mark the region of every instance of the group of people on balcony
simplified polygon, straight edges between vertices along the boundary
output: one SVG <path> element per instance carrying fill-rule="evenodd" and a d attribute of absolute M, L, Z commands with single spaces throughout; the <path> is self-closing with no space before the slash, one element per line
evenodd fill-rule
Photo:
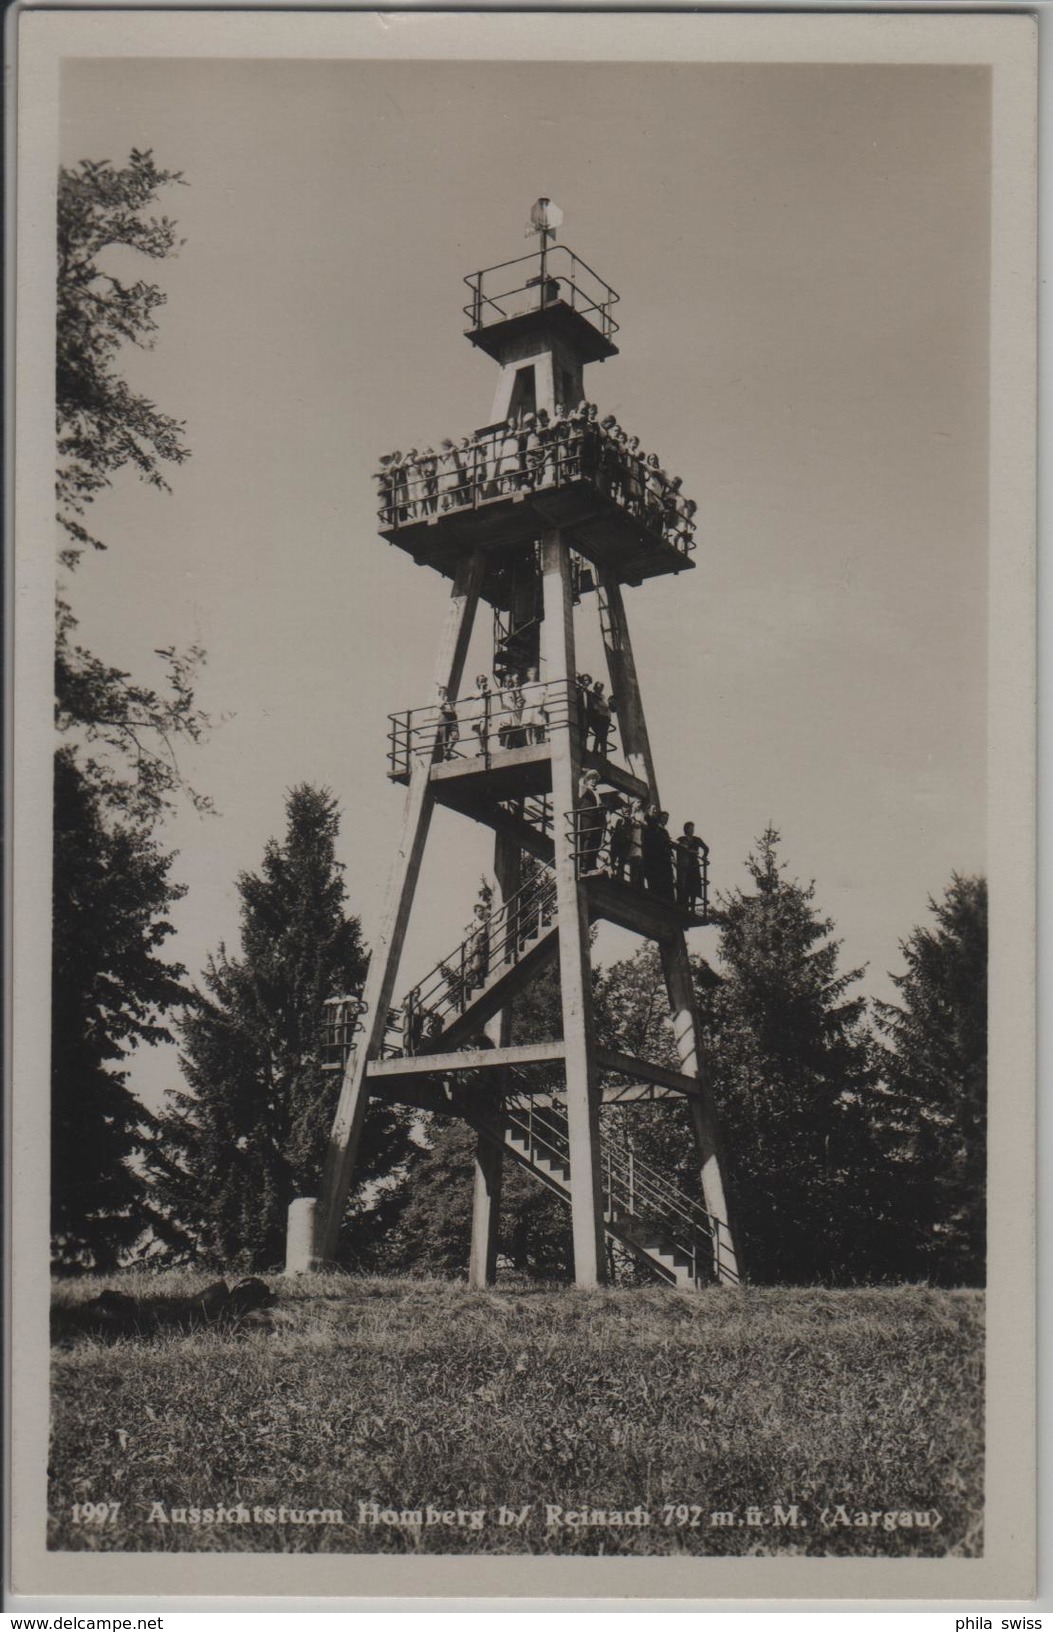
<path fill-rule="evenodd" d="M 458 702 L 441 689 L 438 707 L 440 754 L 446 760 L 461 756 L 462 726 L 467 728 L 476 741 L 476 756 L 483 756 L 495 750 L 519 748 L 546 741 L 551 726 L 566 723 L 566 690 L 562 682 L 552 687 L 539 680 L 537 667 L 529 667 L 523 674 L 495 675 L 479 674 L 475 680 L 475 694 Z M 614 696 L 607 694 L 604 682 L 584 673 L 576 676 L 579 702 L 587 746 L 606 759 L 616 704 Z"/>
<path fill-rule="evenodd" d="M 587 769 L 580 781 L 575 818 L 579 876 L 601 873 L 647 891 L 693 915 L 706 907 L 707 844 L 695 833 L 694 822 L 685 821 L 681 835 L 675 839 L 669 830 L 669 813 L 638 799 L 628 799 L 615 792 L 599 793 L 599 772 Z"/>
<path fill-rule="evenodd" d="M 558 409 L 552 417 L 544 407 L 459 441 L 445 439 L 438 449 L 394 451 L 382 457 L 378 473 L 381 525 L 389 529 L 483 501 L 586 479 L 684 554 L 692 549 L 697 505 L 681 495 L 681 478 L 668 476 L 656 454 L 644 452 L 637 437 L 628 435 L 612 414 L 600 419 L 597 405 L 582 400 L 574 409 Z"/>

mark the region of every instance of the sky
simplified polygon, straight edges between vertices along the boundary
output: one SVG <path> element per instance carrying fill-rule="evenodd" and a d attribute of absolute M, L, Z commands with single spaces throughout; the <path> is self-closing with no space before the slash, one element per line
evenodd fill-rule
<path fill-rule="evenodd" d="M 167 291 L 156 347 L 121 364 L 131 383 L 185 423 L 192 455 L 162 495 L 124 474 L 96 505 L 92 525 L 111 548 L 82 562 L 70 591 L 86 645 L 143 680 L 157 671 L 156 647 L 198 643 L 208 651 L 199 699 L 216 724 L 182 769 L 220 814 L 179 813 L 164 832 L 187 888 L 170 948 L 195 975 L 221 940 L 237 950 L 237 877 L 283 829 L 285 792 L 303 780 L 328 786 L 339 799 L 349 900 L 368 941 L 375 932 L 404 793 L 384 776 L 387 713 L 427 702 L 448 584 L 376 536 L 374 471 L 379 453 L 466 433 L 488 419 L 497 366 L 463 338 L 464 274 L 528 251 L 524 232 L 532 200 L 546 193 L 565 211 L 561 237 L 619 291 L 620 356 L 586 370 L 586 394 L 656 452 L 699 505 L 697 571 L 628 590 L 626 600 L 662 795 L 675 827 L 692 818 L 709 843 L 716 889 L 745 887 L 744 857 L 769 821 L 780 830 L 789 875 L 816 883 L 816 906 L 835 920 L 846 966 L 868 965 L 863 990 L 889 997 L 901 941 L 957 872 L 985 869 L 988 508 L 989 79 L 985 68 L 926 66 L 96 59 L 63 65 L 61 159 L 123 159 L 138 146 L 187 179 L 162 199 L 185 241 L 177 258 L 144 270 Z M 435 820 L 399 991 L 456 943 L 493 844 L 484 830 L 441 810 Z M 133 1081 L 152 1100 L 178 1079 L 170 1049 L 137 1061 Z M 690 948 L 714 957 L 715 931 L 697 930 Z M 582 633 L 582 665 L 597 673 L 592 629 Z M 622 955 L 632 943 L 611 931 L 599 954 Z"/>

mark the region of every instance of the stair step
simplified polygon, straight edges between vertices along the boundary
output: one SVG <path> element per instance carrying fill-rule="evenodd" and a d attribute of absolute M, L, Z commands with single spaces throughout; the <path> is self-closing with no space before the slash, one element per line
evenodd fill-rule
<path fill-rule="evenodd" d="M 707 1243 L 700 1234 L 696 1254 L 670 1239 L 656 1222 L 627 1211 L 622 1207 L 615 1210 L 605 1209 L 604 1224 L 606 1232 L 666 1280 L 684 1289 L 695 1287 L 697 1273 L 708 1263 Z M 538 1136 L 526 1126 L 511 1121 L 504 1126 L 504 1142 L 511 1152 L 541 1180 L 565 1193 L 569 1190 L 570 1165 L 554 1153 L 547 1153 L 543 1147 L 545 1134 Z M 673 1200 L 679 1195 L 671 1185 L 668 1193 Z"/>

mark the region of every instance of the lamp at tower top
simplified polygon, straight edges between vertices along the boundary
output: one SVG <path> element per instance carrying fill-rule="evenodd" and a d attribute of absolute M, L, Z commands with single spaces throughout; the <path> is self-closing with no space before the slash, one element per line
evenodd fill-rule
<path fill-rule="evenodd" d="M 541 235 L 542 248 L 547 247 L 549 241 L 555 240 L 557 230 L 563 221 L 563 211 L 550 199 L 542 195 L 531 208 L 528 235 L 535 234 Z"/>
<path fill-rule="evenodd" d="M 532 206 L 527 233 L 540 237 L 540 248 L 536 252 L 477 271 L 464 278 L 473 297 L 464 310 L 469 322 L 468 339 L 499 361 L 506 361 L 515 346 L 544 334 L 558 338 L 576 354 L 579 365 L 617 355 L 613 338 L 619 329 L 611 310 L 620 297 L 614 289 L 566 245 L 555 245 L 556 230 L 563 222 L 563 211 L 547 197 L 541 197 Z"/>

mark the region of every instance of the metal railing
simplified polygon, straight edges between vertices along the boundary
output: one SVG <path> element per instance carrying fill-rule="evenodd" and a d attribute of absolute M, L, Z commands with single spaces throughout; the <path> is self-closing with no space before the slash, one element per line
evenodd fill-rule
<path fill-rule="evenodd" d="M 360 997 L 341 995 L 328 998 L 323 1005 L 323 1016 L 321 1032 L 321 1065 L 323 1070 L 342 1070 L 354 1045 L 355 1036 L 363 1031 L 362 1016 L 366 1011 L 366 1006 Z"/>
<path fill-rule="evenodd" d="M 532 828 L 543 837 L 550 837 L 553 826 L 553 816 L 551 796 L 547 793 L 538 795 L 526 795 L 520 798 L 499 801 L 499 808 Z"/>
<path fill-rule="evenodd" d="M 541 933 L 553 922 L 556 910 L 556 887 L 554 871 L 546 865 L 536 864 L 536 871 L 514 895 L 488 914 L 480 911 L 463 940 L 424 977 L 406 996 L 397 1014 L 403 1054 L 415 1055 L 439 1040 L 449 1025 L 466 1011 L 477 994 L 495 976 L 517 963 Z"/>
<path fill-rule="evenodd" d="M 722 1231 L 728 1240 L 727 1227 L 633 1152 L 601 1136 L 600 1162 L 605 1220 L 631 1243 L 638 1234 L 654 1232 L 660 1239 L 660 1249 L 687 1260 L 694 1283 L 711 1280 Z M 506 1124 L 524 1139 L 531 1164 L 538 1153 L 559 1169 L 570 1170 L 569 1136 L 565 1116 L 546 1107 L 535 1107 L 530 1095 L 519 1095 L 506 1101 Z M 637 1239 L 635 1244 L 648 1251 L 644 1240 Z"/>
<path fill-rule="evenodd" d="M 424 758 L 434 762 L 477 759 L 488 769 L 493 753 L 543 743 L 552 731 L 566 729 L 570 719 L 570 697 L 573 684 L 579 714 L 594 749 L 607 758 L 617 744 L 608 698 L 606 717 L 597 712 L 595 695 L 578 682 L 562 678 L 549 681 L 536 681 L 474 693 L 466 697 L 389 715 L 389 776 L 396 780 L 408 777 L 414 760 Z"/>
<path fill-rule="evenodd" d="M 471 302 L 463 308 L 472 332 L 561 302 L 589 321 L 610 342 L 619 329 L 611 310 L 620 297 L 592 268 L 566 246 L 556 245 L 478 271 L 463 278 L 471 293 Z"/>
<path fill-rule="evenodd" d="M 650 822 L 639 806 L 615 793 L 601 794 L 599 805 L 580 806 L 564 815 L 578 878 L 602 875 L 649 894 L 706 921 L 709 916 L 709 848 L 701 839 L 693 845 L 673 837 L 667 829 Z"/>
<path fill-rule="evenodd" d="M 327 999 L 323 1006 L 324 1014 L 322 1023 L 320 1061 L 322 1069 L 328 1071 L 344 1070 L 351 1054 L 358 1046 L 357 1039 L 365 1030 L 363 1019 L 369 1007 L 361 998 L 341 996 Z M 400 1010 L 389 1008 L 386 1015 L 385 1030 L 379 1046 L 380 1058 L 389 1058 L 402 1053 L 403 1016 Z"/>
<path fill-rule="evenodd" d="M 378 473 L 380 531 L 388 532 L 447 513 L 479 508 L 496 501 L 585 482 L 636 519 L 646 530 L 687 558 L 694 551 L 695 505 L 680 493 L 679 483 L 608 428 L 576 412 L 539 426 L 507 422 L 439 451 L 394 458 Z"/>

